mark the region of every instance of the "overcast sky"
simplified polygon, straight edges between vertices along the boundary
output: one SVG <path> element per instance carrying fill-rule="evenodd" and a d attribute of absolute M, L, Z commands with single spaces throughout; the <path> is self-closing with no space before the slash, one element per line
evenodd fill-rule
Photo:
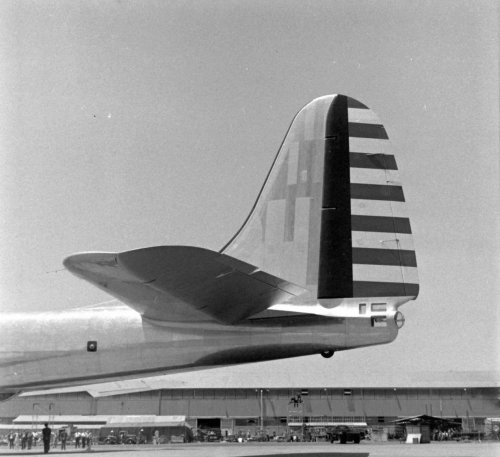
<path fill-rule="evenodd" d="M 390 372 L 430 370 L 491 370 L 499 365 L 498 299 L 500 286 L 498 230 L 499 186 L 499 142 L 498 3 L 494 1 L 207 1 L 84 1 L 2 1 L 0 7 L 0 306 L 3 311 L 60 310 L 107 301 L 110 297 L 62 269 L 62 258 L 79 251 L 118 251 L 156 245 L 185 244 L 219 250 L 239 227 L 251 207 L 292 118 L 303 105 L 322 94 L 343 93 L 364 102 L 380 116 L 397 151 L 398 163 L 412 222 L 421 286 L 420 297 L 402 308 L 407 323 L 396 341 L 388 346 L 345 352 L 327 361 L 317 356 L 276 363 L 280 370 L 310 370 L 312 379 L 347 370 L 360 377 L 370 367 Z"/>

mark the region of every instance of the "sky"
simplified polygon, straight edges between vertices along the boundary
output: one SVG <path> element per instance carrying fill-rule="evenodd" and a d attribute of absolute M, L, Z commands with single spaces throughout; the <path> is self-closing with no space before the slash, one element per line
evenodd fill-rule
<path fill-rule="evenodd" d="M 328 380 L 348 371 L 354 377 L 418 372 L 493 371 L 500 365 L 498 321 L 499 273 L 499 7 L 497 1 L 411 1 L 407 0 L 311 1 L 45 1 L 7 0 L 0 4 L 0 304 L 1 312 L 62 310 L 108 301 L 111 297 L 64 271 L 62 259 L 80 251 L 120 251 L 155 245 L 193 245 L 218 250 L 229 240 L 248 214 L 292 118 L 301 107 L 318 96 L 339 92 L 356 98 L 374 110 L 382 120 L 395 149 L 414 234 L 421 287 L 418 299 L 403 306 L 407 324 L 391 345 L 344 352 L 327 361 L 314 356 L 264 364 L 279 382 L 307 369 L 313 379 Z M 250 365 L 231 370 L 242 378 L 263 365 Z"/>

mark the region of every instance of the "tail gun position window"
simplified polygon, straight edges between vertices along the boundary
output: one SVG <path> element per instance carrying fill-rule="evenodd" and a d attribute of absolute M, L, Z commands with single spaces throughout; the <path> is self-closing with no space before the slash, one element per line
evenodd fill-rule
<path fill-rule="evenodd" d="M 371 311 L 374 312 L 385 312 L 387 307 L 386 304 L 387 303 L 372 303 L 371 306 Z"/>

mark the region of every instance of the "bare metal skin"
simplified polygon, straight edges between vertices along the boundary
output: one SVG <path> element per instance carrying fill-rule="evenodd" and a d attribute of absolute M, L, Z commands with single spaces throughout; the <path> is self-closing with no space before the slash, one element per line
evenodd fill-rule
<path fill-rule="evenodd" d="M 393 321 L 385 328 L 371 328 L 369 318 L 327 318 L 310 315 L 258 319 L 241 326 L 230 326 L 207 322 L 186 324 L 152 323 L 144 319 L 136 312 L 125 306 L 116 305 L 98 308 L 84 308 L 52 313 L 15 313 L 3 315 L 0 325 L 0 391 L 5 392 L 66 385 L 95 381 L 139 376 L 154 373 L 174 372 L 203 367 L 251 362 L 319 353 L 324 350 L 337 350 L 391 342 L 397 335 L 397 329 Z M 97 352 L 87 352 L 87 341 L 97 341 Z"/>
<path fill-rule="evenodd" d="M 412 236 L 394 153 L 385 130 L 377 116 L 362 103 L 342 95 L 330 95 L 313 100 L 295 116 L 250 214 L 233 238 L 218 252 L 190 246 L 160 246 L 115 253 L 79 253 L 64 259 L 64 266 L 77 276 L 104 290 L 118 300 L 104 305 L 58 312 L 3 314 L 0 319 L 0 392 L 8 392 L 84 384 L 211 367 L 301 356 L 320 353 L 328 359 L 336 351 L 388 343 L 394 340 L 404 321 L 398 307 L 417 297 L 419 285 Z"/>

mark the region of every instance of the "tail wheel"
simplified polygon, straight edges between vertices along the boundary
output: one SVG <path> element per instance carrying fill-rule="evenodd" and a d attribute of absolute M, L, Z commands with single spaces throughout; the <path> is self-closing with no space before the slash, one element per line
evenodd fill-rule
<path fill-rule="evenodd" d="M 322 357 L 327 358 L 331 358 L 334 354 L 335 351 L 333 350 L 325 350 L 321 352 Z"/>

